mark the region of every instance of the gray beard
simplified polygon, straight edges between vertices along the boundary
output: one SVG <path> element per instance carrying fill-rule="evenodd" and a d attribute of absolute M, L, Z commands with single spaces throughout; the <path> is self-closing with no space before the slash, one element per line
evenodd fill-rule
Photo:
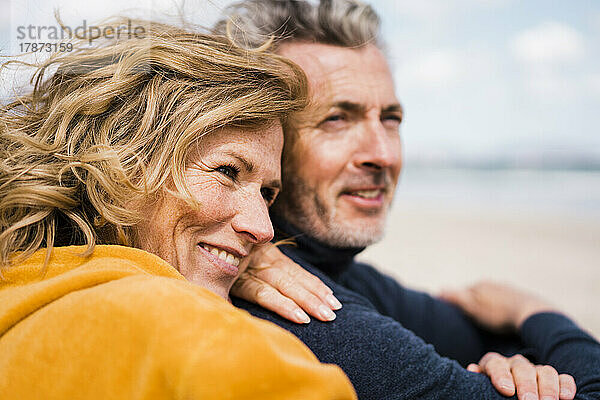
<path fill-rule="evenodd" d="M 275 212 L 297 228 L 328 246 L 341 248 L 352 247 L 366 247 L 382 239 L 384 233 L 385 217 L 382 217 L 379 224 L 362 224 L 363 226 L 352 221 L 344 220 L 336 215 L 336 208 L 330 209 L 321 201 L 315 191 L 297 177 L 287 178 L 284 184 L 284 190 L 273 206 Z"/>

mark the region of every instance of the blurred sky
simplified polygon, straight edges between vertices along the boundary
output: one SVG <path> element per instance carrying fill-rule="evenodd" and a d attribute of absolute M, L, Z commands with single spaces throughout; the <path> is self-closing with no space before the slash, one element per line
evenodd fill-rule
<path fill-rule="evenodd" d="M 383 29 L 399 97 L 407 112 L 402 132 L 407 160 L 487 159 L 495 157 L 536 157 L 536 155 L 595 159 L 600 162 L 600 1 L 592 0 L 371 0 L 382 18 Z M 180 10 L 193 22 L 210 25 L 228 0 L 167 1 L 131 0 L 82 1 L 78 0 L 0 0 L 0 47 L 3 55 L 14 53 L 18 44 L 16 26 L 29 24 L 54 25 L 53 9 L 58 7 L 66 24 L 76 26 L 85 19 L 90 25 L 116 13 L 165 20 L 165 14 L 174 15 Z M 4 74 L 2 94 L 4 98 L 13 80 Z"/>

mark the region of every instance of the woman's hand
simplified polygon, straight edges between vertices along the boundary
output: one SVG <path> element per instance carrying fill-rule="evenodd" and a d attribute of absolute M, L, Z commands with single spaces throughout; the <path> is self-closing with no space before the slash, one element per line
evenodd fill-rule
<path fill-rule="evenodd" d="M 507 285 L 489 282 L 481 282 L 466 289 L 445 291 L 439 296 L 444 300 L 454 304 L 459 307 L 468 315 L 487 328 L 495 331 L 510 330 L 518 330 L 526 319 L 536 313 L 547 311 L 557 311 L 554 307 L 535 296 Z"/>
<path fill-rule="evenodd" d="M 240 276 L 233 286 L 231 293 L 236 296 L 259 305 L 276 313 L 285 318 L 297 323 L 309 323 L 310 319 L 307 313 L 322 321 L 330 321 L 336 318 L 335 313 L 331 310 L 338 310 L 343 306 L 335 297 L 331 289 L 318 278 L 310 273 L 287 257 L 273 244 L 269 243 L 261 246 L 256 246 L 252 253 L 248 268 Z"/>
<path fill-rule="evenodd" d="M 466 368 L 472 372 L 485 374 L 490 378 L 495 388 L 504 396 L 513 396 L 516 392 L 519 400 L 572 400 L 576 393 L 576 385 L 574 379 L 570 375 L 564 374 L 559 375 L 553 367 L 549 366 L 533 365 L 525 357 L 518 355 L 508 358 L 494 352 L 485 354 L 478 364 L 471 364 Z"/>

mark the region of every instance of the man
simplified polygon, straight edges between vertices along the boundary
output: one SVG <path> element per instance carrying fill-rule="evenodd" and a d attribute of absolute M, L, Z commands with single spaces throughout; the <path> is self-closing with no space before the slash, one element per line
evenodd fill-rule
<path fill-rule="evenodd" d="M 546 304 L 529 296 L 501 287 L 491 286 L 449 296 L 479 320 L 491 326 L 510 326 L 519 336 L 507 337 L 478 328 L 455 307 L 424 294 L 408 290 L 369 266 L 353 261 L 357 253 L 380 238 L 401 167 L 399 125 L 402 119 L 402 109 L 396 97 L 389 67 L 377 41 L 378 19 L 370 7 L 356 2 L 322 0 L 317 7 L 303 1 L 251 0 L 229 9 L 232 22 L 229 27 L 238 43 L 258 48 L 275 32 L 274 51 L 301 65 L 308 77 L 312 103 L 288 124 L 284 153 L 282 194 L 273 207 L 273 221 L 282 238 L 293 237 L 298 246 L 286 248 L 285 253 L 332 288 L 344 305 L 333 322 L 296 325 L 240 299 L 233 302 L 255 315 L 272 321 L 293 332 L 311 348 L 321 361 L 339 364 L 349 376 L 361 399 L 503 399 L 485 376 L 470 373 L 445 355 L 466 364 L 477 361 L 486 352 L 496 350 L 507 354 L 524 353 L 536 362 L 550 365 L 576 378 L 581 398 L 600 398 L 600 345 L 561 314 L 540 312 L 551 310 Z M 531 367 L 522 356 L 509 359 L 486 356 L 477 368 L 493 376 L 492 370 L 501 368 L 523 379 L 518 370 L 527 370 L 526 385 L 516 381 L 519 399 L 559 398 L 556 388 L 537 387 L 537 382 L 560 381 L 555 370 Z M 226 19 L 217 24 L 216 31 L 225 33 L 227 23 Z M 486 303 L 498 300 L 494 310 Z M 560 398 L 573 398 L 567 393 L 561 393 Z M 490 315 L 500 318 L 490 321 Z"/>

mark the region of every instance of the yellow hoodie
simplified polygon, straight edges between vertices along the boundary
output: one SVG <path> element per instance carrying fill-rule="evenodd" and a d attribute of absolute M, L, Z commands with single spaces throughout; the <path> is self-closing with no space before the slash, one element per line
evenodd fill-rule
<path fill-rule="evenodd" d="M 189 283 L 171 266 L 156 256 L 140 250 L 121 246 L 97 246 L 92 256 L 82 258 L 83 247 L 74 246 L 54 249 L 46 274 L 42 269 L 45 250 L 38 251 L 24 263 L 5 269 L 0 284 L 0 400 L 149 399 L 303 399 L 356 399 L 355 394 L 347 378 L 338 367 L 319 363 L 315 356 L 296 337 L 272 324 L 255 318 L 231 305 L 213 293 Z"/>

